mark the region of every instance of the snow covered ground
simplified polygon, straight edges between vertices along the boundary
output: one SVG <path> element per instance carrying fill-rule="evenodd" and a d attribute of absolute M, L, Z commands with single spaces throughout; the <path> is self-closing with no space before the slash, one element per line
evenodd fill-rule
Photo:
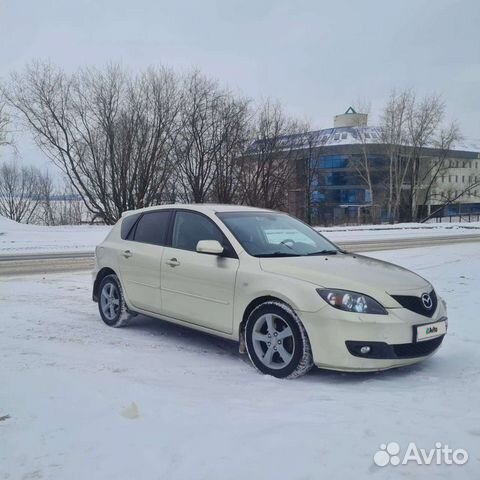
<path fill-rule="evenodd" d="M 90 299 L 90 278 L 88 273 L 53 274 L 42 276 L 0 278 L 0 416 L 11 416 L 0 421 L 0 479 L 90 479 L 243 480 L 286 479 L 290 480 L 366 478 L 437 478 L 478 479 L 480 468 L 480 297 L 477 291 L 480 284 L 480 243 L 466 244 L 381 252 L 373 255 L 412 268 L 432 281 L 449 306 L 450 332 L 439 353 L 418 366 L 374 374 L 342 374 L 317 370 L 298 380 L 284 381 L 258 374 L 236 350 L 235 344 L 144 317 L 126 329 L 111 329 L 102 324 Z M 396 441 L 404 449 L 410 441 L 429 451 L 437 442 L 469 451 L 470 459 L 465 466 L 374 466 L 373 456 L 381 444 Z"/>
<path fill-rule="evenodd" d="M 51 227 L 19 224 L 0 216 L 0 256 L 38 253 L 55 253 L 60 252 L 93 253 L 95 247 L 105 238 L 111 227 L 105 226 L 73 226 Z M 377 225 L 354 227 L 343 227 L 317 228 L 325 235 L 334 242 L 348 242 L 366 240 L 387 240 L 407 238 L 424 238 L 440 236 L 470 234 L 480 234 L 480 222 L 464 223 L 424 224 L 417 224 Z"/>
<path fill-rule="evenodd" d="M 20 224 L 0 216 L 0 255 L 43 253 L 72 252 L 93 252 L 96 245 L 102 241 L 110 230 L 109 226 L 65 226 L 51 227 Z"/>
<path fill-rule="evenodd" d="M 480 234 L 480 222 L 461 223 L 407 223 L 391 225 L 374 225 L 352 226 L 330 227 L 326 228 L 322 227 L 316 227 L 316 229 L 333 241 L 336 242 L 345 242 L 367 240 L 383 240 L 415 238 L 425 238 L 443 236 L 469 234 Z"/>

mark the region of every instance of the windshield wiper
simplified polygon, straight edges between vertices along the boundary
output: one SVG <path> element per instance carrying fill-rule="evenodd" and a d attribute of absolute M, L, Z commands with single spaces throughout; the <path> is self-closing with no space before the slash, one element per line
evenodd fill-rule
<path fill-rule="evenodd" d="M 323 250 L 316 252 L 308 253 L 307 256 L 328 255 L 336 255 L 338 252 L 338 250 Z"/>
<path fill-rule="evenodd" d="M 301 256 L 301 255 L 293 253 L 277 252 L 273 252 L 271 253 L 267 253 L 254 255 L 257 257 L 261 258 L 278 257 L 294 257 Z"/>

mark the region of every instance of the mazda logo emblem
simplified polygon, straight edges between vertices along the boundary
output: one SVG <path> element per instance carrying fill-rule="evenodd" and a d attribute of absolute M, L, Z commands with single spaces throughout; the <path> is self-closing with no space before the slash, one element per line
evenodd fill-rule
<path fill-rule="evenodd" d="M 422 302 L 424 307 L 428 310 L 432 309 L 433 303 L 431 296 L 427 293 L 423 293 L 421 297 Z"/>

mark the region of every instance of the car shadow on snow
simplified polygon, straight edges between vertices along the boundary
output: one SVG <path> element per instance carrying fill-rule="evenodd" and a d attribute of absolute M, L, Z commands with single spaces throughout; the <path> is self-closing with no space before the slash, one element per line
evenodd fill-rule
<path fill-rule="evenodd" d="M 212 335 L 183 326 L 141 315 L 138 315 L 127 328 L 130 332 L 137 332 L 140 336 L 158 337 L 164 345 L 178 349 L 179 356 L 182 350 L 214 357 L 220 355 L 235 361 L 239 360 L 246 364 L 251 365 L 247 354 L 239 354 L 237 342 Z M 375 372 L 340 372 L 322 369 L 314 367 L 306 376 L 296 380 L 302 382 L 318 382 L 330 384 L 355 384 L 374 381 L 394 382 L 413 376 L 431 376 L 431 364 L 440 358 L 426 360 L 417 364 Z M 252 375 L 259 375 L 252 365 L 251 369 Z"/>
<path fill-rule="evenodd" d="M 159 337 L 170 346 L 185 350 L 204 354 L 221 355 L 227 355 L 231 357 L 243 357 L 238 352 L 238 343 L 234 341 L 230 340 L 189 328 L 189 327 L 172 323 L 167 321 L 153 318 L 138 314 L 127 328 L 130 331 L 140 333 L 150 337 Z"/>

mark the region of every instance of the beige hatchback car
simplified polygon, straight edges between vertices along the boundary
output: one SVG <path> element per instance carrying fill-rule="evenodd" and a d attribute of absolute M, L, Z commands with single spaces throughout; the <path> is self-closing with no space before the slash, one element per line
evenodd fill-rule
<path fill-rule="evenodd" d="M 199 204 L 195 205 L 169 205 L 126 212 L 96 250 L 93 297 L 98 304 L 101 317 L 107 325 L 115 327 L 125 326 L 137 313 L 158 318 L 240 342 L 240 352 L 246 351 L 255 367 L 263 373 L 282 378 L 293 378 L 305 374 L 312 366 L 341 371 L 374 371 L 412 364 L 428 357 L 440 347 L 447 330 L 446 305 L 427 280 L 412 272 L 392 264 L 343 251 L 312 228 L 287 214 L 262 209 L 228 205 Z"/>

